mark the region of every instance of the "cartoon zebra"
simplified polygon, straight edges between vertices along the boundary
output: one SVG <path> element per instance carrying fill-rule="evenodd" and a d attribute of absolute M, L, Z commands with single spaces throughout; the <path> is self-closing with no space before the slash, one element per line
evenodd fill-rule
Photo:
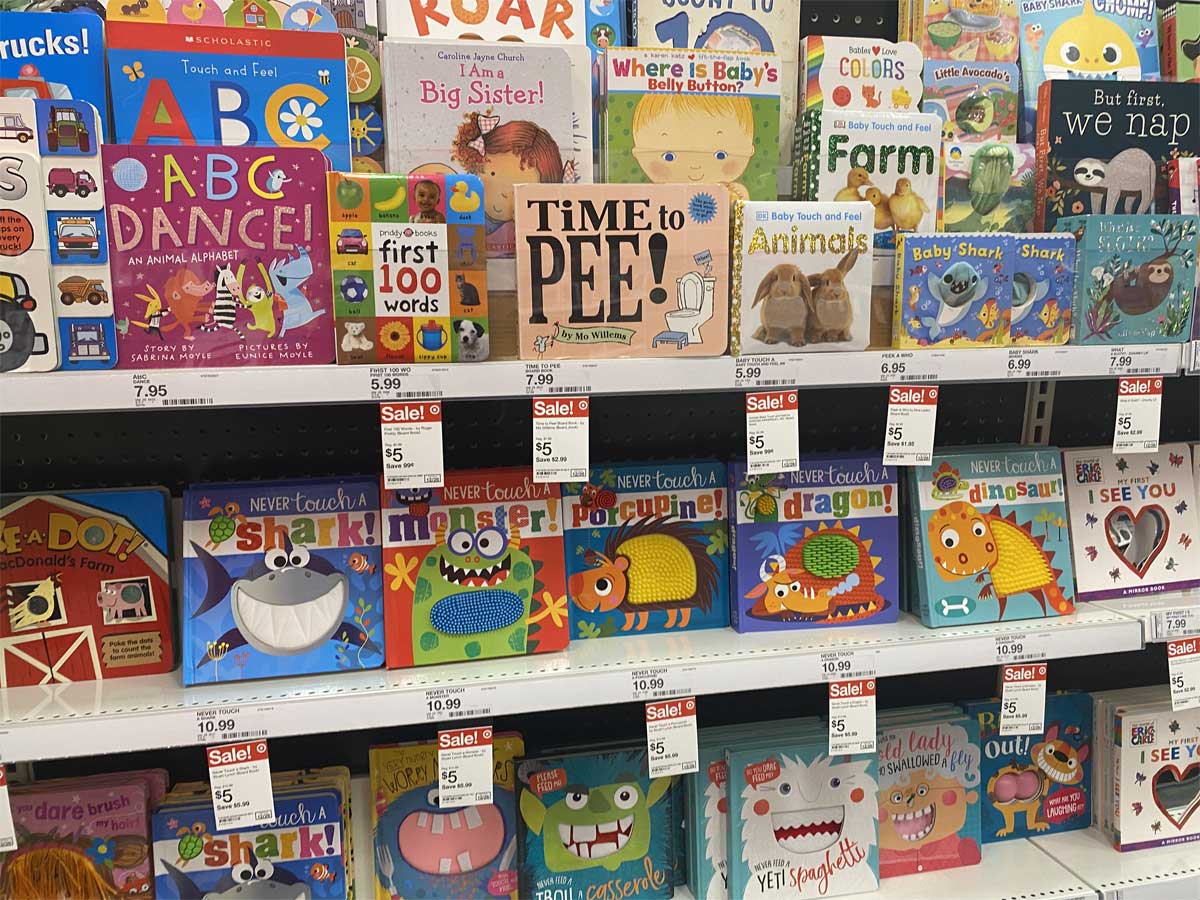
<path fill-rule="evenodd" d="M 217 267 L 214 278 L 216 286 L 215 298 L 209 321 L 200 326 L 201 331 L 209 333 L 224 329 L 233 331 L 241 341 L 246 341 L 246 336 L 236 324 L 236 318 L 238 307 L 246 305 L 239 277 L 233 272 L 232 263 Z"/>

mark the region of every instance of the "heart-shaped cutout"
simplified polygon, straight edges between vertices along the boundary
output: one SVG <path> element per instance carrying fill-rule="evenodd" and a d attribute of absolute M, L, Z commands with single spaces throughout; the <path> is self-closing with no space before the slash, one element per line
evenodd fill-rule
<path fill-rule="evenodd" d="M 1119 506 L 1110 511 L 1105 521 L 1105 533 L 1110 547 L 1123 563 L 1140 578 L 1144 577 L 1157 556 L 1166 547 L 1169 531 L 1169 519 L 1164 509 L 1157 505 L 1145 506 L 1135 514 L 1127 506 Z"/>
<path fill-rule="evenodd" d="M 878 46 L 874 46 L 872 49 L 873 54 L 877 56 L 879 55 L 880 51 L 881 48 Z"/>
<path fill-rule="evenodd" d="M 1154 776 L 1152 787 L 1153 798 L 1160 811 L 1170 820 L 1177 830 L 1182 830 L 1190 817 L 1200 806 L 1200 763 L 1194 763 L 1181 770 L 1171 764 L 1165 767 Z"/>

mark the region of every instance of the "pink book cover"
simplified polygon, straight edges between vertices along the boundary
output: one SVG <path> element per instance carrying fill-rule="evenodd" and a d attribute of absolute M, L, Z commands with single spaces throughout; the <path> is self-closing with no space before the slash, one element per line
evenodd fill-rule
<path fill-rule="evenodd" d="M 104 145 L 103 157 L 120 368 L 137 369 L 321 364 L 334 362 L 328 221 L 325 179 L 330 164 L 319 151 L 304 148 Z"/>

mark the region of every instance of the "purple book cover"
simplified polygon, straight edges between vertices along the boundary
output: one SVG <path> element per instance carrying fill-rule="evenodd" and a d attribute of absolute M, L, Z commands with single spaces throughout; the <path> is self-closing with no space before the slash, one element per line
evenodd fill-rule
<path fill-rule="evenodd" d="M 130 369 L 321 364 L 334 362 L 325 157 L 316 150 L 297 148 L 184 147 L 105 145 L 103 156 L 120 367 Z"/>
<path fill-rule="evenodd" d="M 732 619 L 738 632 L 770 631 L 892 622 L 897 621 L 900 571 L 898 552 L 898 498 L 896 469 L 879 464 L 878 457 L 816 456 L 803 459 L 797 472 L 749 475 L 744 462 L 730 464 L 731 501 L 734 507 Z"/>

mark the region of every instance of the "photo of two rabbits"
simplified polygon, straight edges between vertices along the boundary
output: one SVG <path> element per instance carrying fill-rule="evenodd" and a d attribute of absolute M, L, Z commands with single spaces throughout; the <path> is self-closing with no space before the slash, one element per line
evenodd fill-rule
<path fill-rule="evenodd" d="M 850 250 L 835 267 L 813 275 L 805 275 L 799 267 L 790 263 L 777 265 L 770 270 L 758 285 L 751 308 L 763 304 L 760 313 L 761 324 L 754 334 L 754 339 L 768 344 L 785 343 L 795 347 L 818 343 L 850 341 L 853 318 L 853 306 L 844 279 L 858 260 L 858 250 Z"/>

